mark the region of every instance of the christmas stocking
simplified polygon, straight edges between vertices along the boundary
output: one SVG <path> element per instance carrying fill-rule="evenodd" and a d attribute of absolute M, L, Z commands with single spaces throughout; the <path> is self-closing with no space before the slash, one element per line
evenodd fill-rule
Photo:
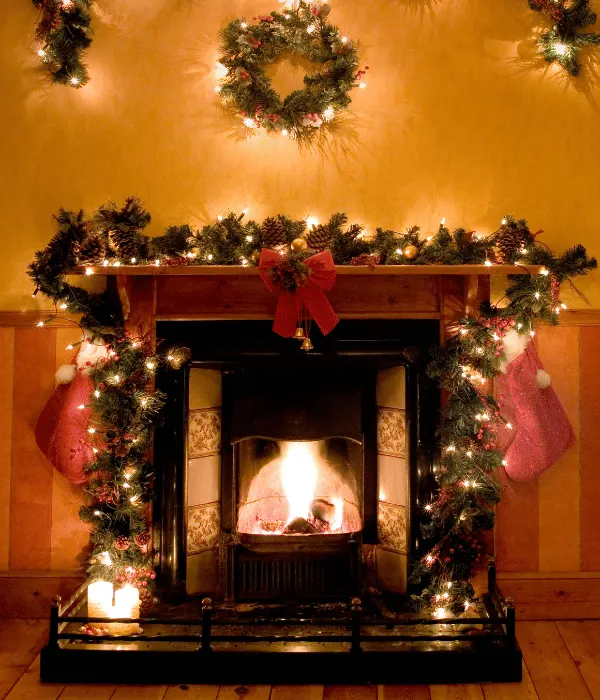
<path fill-rule="evenodd" d="M 90 408 L 81 409 L 78 406 L 89 404 L 93 385 L 88 375 L 90 367 L 106 355 L 106 347 L 84 342 L 74 364 L 61 366 L 56 374 L 59 384 L 45 406 L 38 420 L 35 431 L 37 445 L 56 469 L 72 483 L 81 484 L 88 480 L 83 471 L 84 465 L 92 460 L 93 455 L 87 439 L 87 430 L 89 426 Z"/>
<path fill-rule="evenodd" d="M 528 338 L 511 330 L 504 339 L 508 362 L 495 380 L 501 415 L 513 426 L 512 430 L 499 428 L 500 448 L 505 451 L 506 471 L 510 478 L 519 481 L 531 480 L 549 468 L 575 441 L 574 431 L 562 406 L 550 383 L 550 376 L 545 372 L 533 343 L 527 343 Z"/>

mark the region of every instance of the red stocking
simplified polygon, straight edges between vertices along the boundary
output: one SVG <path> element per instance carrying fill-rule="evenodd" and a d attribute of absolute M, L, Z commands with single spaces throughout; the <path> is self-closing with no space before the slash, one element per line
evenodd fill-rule
<path fill-rule="evenodd" d="M 87 440 L 87 431 L 89 423 L 90 409 L 79 409 L 78 406 L 88 404 L 93 385 L 88 375 L 81 371 L 76 371 L 73 380 L 70 384 L 60 384 L 49 399 L 38 420 L 35 431 L 36 439 L 38 446 L 55 468 L 73 484 L 83 484 L 88 478 L 83 472 L 83 466 L 92 460 L 93 455 Z"/>
<path fill-rule="evenodd" d="M 501 415 L 513 425 L 513 430 L 499 427 L 500 447 L 505 450 L 506 472 L 511 478 L 518 481 L 531 480 L 549 468 L 575 441 L 574 432 L 566 414 L 555 392 L 548 381 L 537 381 L 544 379 L 544 372 L 534 344 L 530 342 L 522 353 L 507 365 L 505 374 L 501 373 L 496 379 Z"/>

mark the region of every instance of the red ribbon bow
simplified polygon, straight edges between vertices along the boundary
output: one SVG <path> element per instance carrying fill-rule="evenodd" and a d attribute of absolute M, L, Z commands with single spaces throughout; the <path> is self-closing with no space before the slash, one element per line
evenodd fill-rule
<path fill-rule="evenodd" d="M 311 275 L 292 292 L 281 288 L 279 284 L 274 283 L 269 272 L 283 261 L 280 253 L 270 249 L 262 248 L 259 264 L 260 274 L 268 290 L 272 292 L 279 292 L 279 296 L 272 330 L 283 337 L 292 337 L 295 332 L 302 305 L 304 305 L 324 335 L 330 333 L 337 324 L 339 320 L 325 295 L 323 290 L 331 290 L 335 282 L 336 275 L 333 259 L 329 251 L 322 252 L 308 258 L 302 262 L 311 269 Z"/>

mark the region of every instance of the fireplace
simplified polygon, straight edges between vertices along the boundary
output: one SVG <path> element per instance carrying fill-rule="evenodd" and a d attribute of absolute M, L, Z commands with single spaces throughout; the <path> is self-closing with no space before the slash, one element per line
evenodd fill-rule
<path fill-rule="evenodd" d="M 163 595 L 170 599 L 203 594 L 232 601 L 269 601 L 346 599 L 367 589 L 398 594 L 409 593 L 407 581 L 411 557 L 418 554 L 420 513 L 433 488 L 434 436 L 439 410 L 439 392 L 424 374 L 428 348 L 435 343 L 440 329 L 436 321 L 347 321 L 326 338 L 315 335 L 315 351 L 304 354 L 295 340 L 275 337 L 268 322 L 161 322 L 157 334 L 171 345 L 185 345 L 191 349 L 191 363 L 184 374 L 160 373 L 156 381 L 168 393 L 167 419 L 156 435 L 156 465 L 162 465 L 162 485 L 155 508 L 157 554 Z"/>

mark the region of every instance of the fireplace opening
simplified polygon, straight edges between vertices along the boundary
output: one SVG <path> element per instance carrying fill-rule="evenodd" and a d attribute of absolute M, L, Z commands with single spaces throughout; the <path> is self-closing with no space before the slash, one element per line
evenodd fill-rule
<path fill-rule="evenodd" d="M 424 505 L 432 495 L 435 435 L 440 394 L 424 373 L 428 349 L 437 339 L 438 323 L 426 321 L 347 321 L 326 338 L 315 337 L 316 351 L 303 354 L 295 341 L 274 337 L 269 324 L 258 322 L 160 322 L 158 331 L 170 343 L 189 346 L 193 361 L 183 376 L 159 372 L 156 384 L 169 394 L 164 424 L 157 432 L 157 461 L 161 466 L 161 486 L 155 508 L 159 539 L 160 581 L 167 594 L 208 596 L 233 601 L 277 601 L 346 599 L 367 589 L 409 595 L 408 574 L 411 558 L 420 555 L 419 519 Z"/>
<path fill-rule="evenodd" d="M 361 446 L 343 439 L 334 439 L 315 441 L 277 441 L 258 439 L 248 439 L 237 444 L 236 453 L 239 473 L 237 531 L 241 533 L 261 535 L 323 535 L 359 532 L 362 528 L 359 484 L 353 469 L 361 465 Z"/>

